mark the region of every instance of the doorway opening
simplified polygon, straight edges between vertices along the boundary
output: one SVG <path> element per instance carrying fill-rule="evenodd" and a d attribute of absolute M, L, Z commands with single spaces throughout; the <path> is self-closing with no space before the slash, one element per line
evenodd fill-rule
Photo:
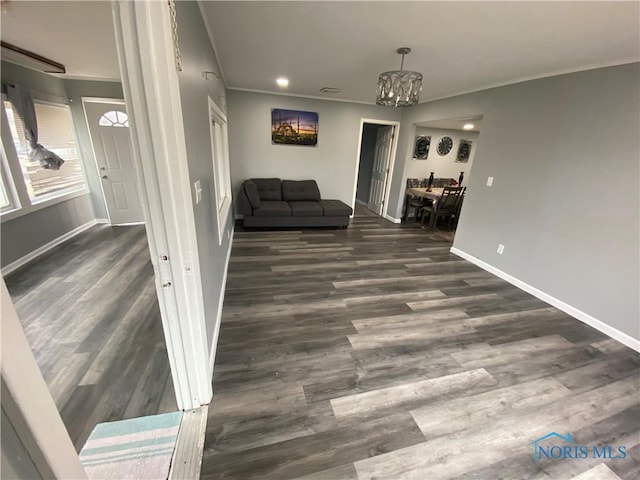
<path fill-rule="evenodd" d="M 424 121 L 415 123 L 414 143 L 411 147 L 413 157 L 405 171 L 407 188 L 403 217 L 404 222 L 416 222 L 427 230 L 434 231 L 452 241 L 466 201 L 467 188 L 471 183 L 471 174 L 482 123 L 482 115 Z M 463 189 L 458 197 L 452 192 L 443 192 L 444 187 L 454 187 Z M 420 187 L 411 189 L 415 184 Z M 419 207 L 421 203 L 426 207 Z M 425 189 L 431 190 L 423 193 Z"/>
<path fill-rule="evenodd" d="M 144 223 L 144 217 L 138 181 L 132 155 L 128 116 L 124 100 L 96 98 L 82 98 L 82 101 L 95 159 L 100 177 L 101 185 L 110 225 L 131 225 Z"/>
<path fill-rule="evenodd" d="M 354 199 L 353 206 L 355 211 L 356 204 L 365 208 L 373 214 L 394 221 L 387 213 L 389 191 L 397 147 L 397 142 L 399 126 L 399 122 L 370 119 L 361 119 L 360 140 L 356 168 L 356 179 L 354 189 Z"/>

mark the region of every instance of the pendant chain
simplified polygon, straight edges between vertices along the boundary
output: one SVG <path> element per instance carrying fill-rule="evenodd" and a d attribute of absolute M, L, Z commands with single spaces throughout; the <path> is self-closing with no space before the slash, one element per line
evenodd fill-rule
<path fill-rule="evenodd" d="M 174 47 L 175 61 L 176 71 L 181 73 L 182 69 L 181 58 L 179 45 L 177 20 L 176 13 L 176 9 L 175 5 L 174 0 L 168 0 L 169 9 L 170 9 L 173 46 Z"/>

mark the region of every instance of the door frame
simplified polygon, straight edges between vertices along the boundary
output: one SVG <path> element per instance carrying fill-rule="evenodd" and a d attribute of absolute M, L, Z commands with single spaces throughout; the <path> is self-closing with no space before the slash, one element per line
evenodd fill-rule
<path fill-rule="evenodd" d="M 356 203 L 356 198 L 358 178 L 360 167 L 360 158 L 362 146 L 362 137 L 364 124 L 375 124 L 395 127 L 392 141 L 389 165 L 389 173 L 386 179 L 384 189 L 385 191 L 383 197 L 384 204 L 381 215 L 385 219 L 395 223 L 400 223 L 400 220 L 392 217 L 388 215 L 389 200 L 390 192 L 390 187 L 393 174 L 397 151 L 400 127 L 400 122 L 387 120 L 367 118 L 361 118 L 359 131 L 357 152 L 355 166 L 355 173 L 352 202 L 352 207 L 355 213 Z"/>
<path fill-rule="evenodd" d="M 126 106 L 124 99 L 118 99 L 94 97 L 81 97 L 82 106 L 85 120 L 93 154 L 94 163 L 99 176 L 100 176 L 100 166 L 98 163 L 97 156 L 95 151 L 94 140 L 91 134 L 91 129 L 86 109 L 86 103 L 115 104 Z M 113 223 L 111 217 L 105 194 L 103 182 L 101 180 L 100 184 L 103 202 L 107 213 L 108 221 L 109 226 Z"/>
<path fill-rule="evenodd" d="M 212 397 L 211 370 L 209 365 L 208 342 L 195 221 L 178 78 L 175 61 L 170 12 L 166 2 L 132 2 L 125 0 L 112 1 L 115 35 L 125 100 L 129 117 L 133 161 L 136 167 L 161 316 L 178 409 L 183 410 L 193 409 L 209 403 Z"/>
<path fill-rule="evenodd" d="M 77 453 L 39 368 L 18 317 L 3 277 L 0 286 L 0 305 L 1 309 L 0 322 L 2 332 L 0 349 L 2 354 L 1 375 L 2 408 L 10 421 L 31 462 L 43 478 L 63 478 L 86 479 L 86 474 L 81 464 Z"/>

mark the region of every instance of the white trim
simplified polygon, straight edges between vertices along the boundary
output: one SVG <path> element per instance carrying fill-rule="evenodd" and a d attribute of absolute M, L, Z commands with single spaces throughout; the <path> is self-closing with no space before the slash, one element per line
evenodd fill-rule
<path fill-rule="evenodd" d="M 208 362 L 208 348 L 199 257 L 185 139 L 179 80 L 175 67 L 169 9 L 161 2 L 132 2 L 120 0 L 112 2 L 116 39 L 125 100 L 130 119 L 132 149 L 141 195 L 147 234 L 154 271 L 164 333 L 178 408 L 182 410 L 189 410 L 211 402 L 212 393 Z"/>
<path fill-rule="evenodd" d="M 227 253 L 219 299 L 219 303 L 215 326 L 210 346 L 209 368 L 210 376 L 212 379 L 213 377 L 214 366 L 217 349 L 217 344 L 222 318 L 222 313 L 229 265 L 233 241 L 235 230 L 235 226 L 233 226 L 229 232 L 229 247 Z"/>
<path fill-rule="evenodd" d="M 452 246 L 450 252 L 468 261 L 506 281 L 526 292 L 553 306 L 588 325 L 606 335 L 620 342 L 628 347 L 640 352 L 640 340 L 636 339 L 625 333 L 558 299 L 536 288 L 469 254 Z"/>
<path fill-rule="evenodd" d="M 143 225 L 146 223 L 143 221 L 139 221 L 141 222 L 136 222 L 118 223 L 113 223 L 110 225 L 117 226 L 132 226 Z"/>
<path fill-rule="evenodd" d="M 108 218 L 97 218 L 96 221 L 97 224 L 110 224 L 110 222 Z"/>
<path fill-rule="evenodd" d="M 92 126 L 89 120 L 86 104 L 89 103 L 94 103 L 125 106 L 124 107 L 126 111 L 126 103 L 122 100 L 116 100 L 106 101 L 109 99 L 103 99 L 96 97 L 81 97 L 82 108 L 90 142 L 93 161 L 95 168 L 95 172 L 97 172 L 99 177 L 102 175 L 96 152 L 94 141 L 92 134 Z M 103 205 L 107 211 L 108 219 L 108 223 L 111 223 L 111 215 L 105 193 L 104 182 L 99 181 L 100 187 L 100 191 L 102 194 Z M 137 189 L 138 182 L 136 182 L 136 187 Z"/>
<path fill-rule="evenodd" d="M 436 101 L 487 90 L 499 87 L 540 79 L 603 68 L 629 64 L 638 63 L 638 59 L 620 59 L 615 61 L 605 62 L 575 68 L 563 69 L 538 75 L 527 76 L 504 82 L 498 82 L 489 84 L 476 88 L 468 90 L 464 90 L 438 97 L 421 98 L 418 105 L 421 105 Z M 314 99 L 371 105 L 377 105 L 372 101 L 364 101 L 349 99 L 332 98 L 301 94 L 246 88 L 235 87 L 227 84 L 227 90 L 234 90 L 274 95 L 291 96 Z"/>
<path fill-rule="evenodd" d="M 383 218 L 396 224 L 399 224 L 403 221 L 400 219 L 394 218 L 387 214 L 385 214 L 384 213 Z"/>
<path fill-rule="evenodd" d="M 385 183 L 384 206 L 380 216 L 385 217 L 388 213 L 390 191 L 394 171 L 395 159 L 397 151 L 397 146 L 399 141 L 400 121 L 394 121 L 384 120 L 365 118 L 360 118 L 360 127 L 358 139 L 357 155 L 355 165 L 355 173 L 352 202 L 351 205 L 355 211 L 355 203 L 357 191 L 358 176 L 360 167 L 360 160 L 362 141 L 363 128 L 365 123 L 395 126 L 393 136 L 389 163 L 388 166 L 389 171 Z"/>
<path fill-rule="evenodd" d="M 109 98 L 97 97 L 87 97 L 83 96 L 80 100 L 84 103 L 89 103 L 112 104 L 116 104 L 126 106 L 124 99 Z"/>
<path fill-rule="evenodd" d="M 113 77 L 94 76 L 82 75 L 58 74 L 50 74 L 53 76 L 61 79 L 68 80 L 75 80 L 88 81 L 101 82 L 118 83 L 122 83 L 121 79 Z"/>
<path fill-rule="evenodd" d="M 227 90 L 231 90 L 255 93 L 273 95 L 284 96 L 313 99 L 348 103 L 357 104 L 371 105 L 376 106 L 376 102 L 369 102 L 345 99 L 326 97 L 317 96 L 294 93 L 279 92 L 245 88 L 233 87 L 227 86 Z"/>
<path fill-rule="evenodd" d="M 8 275 L 24 265 L 42 255 L 48 251 L 68 240 L 74 237 L 97 224 L 97 220 L 94 219 L 62 235 L 31 252 L 3 267 L 2 268 L 2 275 Z"/>
<path fill-rule="evenodd" d="M 357 198 L 356 197 L 355 203 L 364 207 L 367 207 L 368 204 L 365 202 Z"/>
<path fill-rule="evenodd" d="M 527 76 L 516 79 L 503 82 L 498 82 L 485 85 L 474 89 L 459 91 L 455 93 L 447 94 L 443 96 L 423 99 L 418 104 L 422 104 L 455 97 L 487 90 L 510 85 L 541 79 L 598 69 L 629 64 L 638 63 L 638 58 L 630 60 L 630 59 L 617 60 L 609 62 L 603 62 L 575 68 L 562 69 L 538 75 Z"/>
<path fill-rule="evenodd" d="M 217 211 L 217 228 L 218 246 L 222 245 L 224 231 L 229 219 L 232 202 L 232 189 L 231 182 L 229 154 L 227 117 L 223 110 L 208 95 L 210 141 L 212 157 L 211 158 L 214 176 L 214 181 L 215 203 Z M 216 124 L 220 125 L 221 138 L 216 138 L 216 133 L 215 128 Z M 220 192 L 221 186 L 226 192 Z M 221 141 L 221 145 L 217 144 Z"/>
<path fill-rule="evenodd" d="M 2 409 L 6 413 L 29 457 L 42 478 L 69 479 L 86 479 L 87 477 L 58 411 L 35 360 L 3 278 L 2 280 L 0 304 L 1 308 L 0 320 L 2 361 L 1 365 Z"/>

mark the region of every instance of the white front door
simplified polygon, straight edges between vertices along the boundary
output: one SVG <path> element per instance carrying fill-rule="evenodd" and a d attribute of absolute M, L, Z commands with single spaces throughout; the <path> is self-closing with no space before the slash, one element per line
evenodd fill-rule
<path fill-rule="evenodd" d="M 384 203 L 386 185 L 388 174 L 390 157 L 393 138 L 394 126 L 378 127 L 374 157 L 374 161 L 370 186 L 370 193 L 368 205 L 368 209 L 380 215 L 382 214 Z"/>
<path fill-rule="evenodd" d="M 144 222 L 143 212 L 137 187 L 137 178 L 132 159 L 128 119 L 125 103 L 104 103 L 84 100 L 84 107 L 94 151 L 98 167 L 107 208 L 111 225 Z"/>

